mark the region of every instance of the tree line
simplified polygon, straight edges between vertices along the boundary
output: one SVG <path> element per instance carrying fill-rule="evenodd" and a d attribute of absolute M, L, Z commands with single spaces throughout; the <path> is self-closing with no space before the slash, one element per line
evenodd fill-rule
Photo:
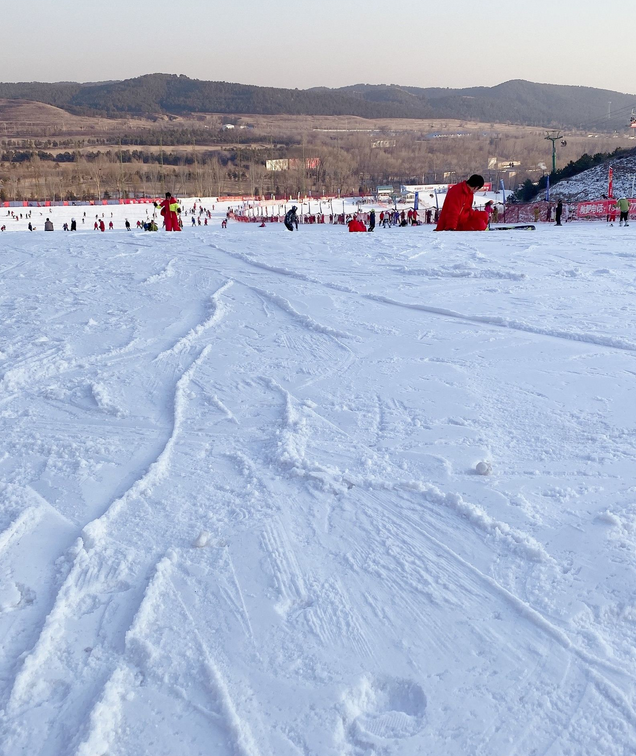
<path fill-rule="evenodd" d="M 148 145 L 124 146 L 118 137 L 116 145 L 94 144 L 103 140 L 94 138 L 74 142 L 74 149 L 61 150 L 36 148 L 33 141 L 15 145 L 16 140 L 0 140 L 0 195 L 1 199 L 93 199 L 146 196 L 156 196 L 166 190 L 190 196 L 243 195 L 294 195 L 311 191 L 314 195 L 370 193 L 380 184 L 392 184 L 397 190 L 400 184 L 454 183 L 477 171 L 498 186 L 501 180 L 510 191 L 523 184 L 521 198 L 533 197 L 546 183 L 538 167 L 549 149 L 541 132 L 507 132 L 485 127 L 485 131 L 440 133 L 433 136 L 418 132 L 364 133 L 356 132 L 328 133 L 307 131 L 290 136 L 280 135 L 265 145 L 262 133 L 252 143 L 230 143 L 201 148 L 190 142 L 191 131 L 177 131 L 171 141 L 163 130 L 147 136 Z M 624 149 L 607 149 L 617 143 L 614 139 L 594 140 L 600 150 L 591 157 L 584 152 L 589 140 L 584 135 L 568 137 L 567 147 L 559 147 L 559 159 L 567 166 L 552 177 L 552 182 L 586 169 L 606 158 L 624 153 Z M 280 159 L 293 158 L 287 170 L 272 170 Z M 494 155 L 499 166 L 510 159 L 514 168 L 489 168 Z"/>

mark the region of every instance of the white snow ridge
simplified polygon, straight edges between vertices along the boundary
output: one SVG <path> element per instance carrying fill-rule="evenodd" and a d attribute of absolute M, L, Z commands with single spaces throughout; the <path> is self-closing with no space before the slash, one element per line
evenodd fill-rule
<path fill-rule="evenodd" d="M 0 384 L 0 756 L 530 756 L 621 756 L 636 753 L 636 432 L 636 324 L 632 227 L 569 223 L 525 233 L 435 234 L 427 225 L 350 235 L 341 227 L 314 224 L 290 235 L 281 225 L 219 224 L 226 208 L 219 204 L 210 226 L 186 227 L 181 234 L 152 233 L 116 231 L 4 234 Z"/>

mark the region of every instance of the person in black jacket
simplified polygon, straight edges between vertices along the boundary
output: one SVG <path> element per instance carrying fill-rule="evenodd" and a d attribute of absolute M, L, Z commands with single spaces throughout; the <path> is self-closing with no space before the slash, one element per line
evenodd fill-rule
<path fill-rule="evenodd" d="M 284 224 L 289 231 L 293 231 L 294 229 L 298 230 L 298 225 L 297 206 L 294 205 L 285 215 Z"/>
<path fill-rule="evenodd" d="M 561 219 L 563 211 L 563 205 L 562 200 L 559 200 L 556 207 L 555 217 L 556 221 L 556 226 L 561 226 Z"/>

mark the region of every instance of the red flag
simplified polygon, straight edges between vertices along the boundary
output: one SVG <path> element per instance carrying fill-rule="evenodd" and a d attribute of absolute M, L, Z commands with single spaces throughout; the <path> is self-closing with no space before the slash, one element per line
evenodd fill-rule
<path fill-rule="evenodd" d="M 609 170 L 608 181 L 608 196 L 609 198 L 613 198 L 613 167 L 610 166 Z"/>

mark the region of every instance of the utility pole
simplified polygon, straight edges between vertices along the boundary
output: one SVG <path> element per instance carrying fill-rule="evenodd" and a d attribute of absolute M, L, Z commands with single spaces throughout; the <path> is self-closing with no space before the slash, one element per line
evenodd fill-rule
<path fill-rule="evenodd" d="M 163 149 L 163 144 L 162 133 L 160 136 L 160 173 L 161 193 L 163 196 L 165 187 L 164 182 L 164 172 Z"/>
<path fill-rule="evenodd" d="M 556 173 L 556 142 L 563 138 L 563 134 L 561 134 L 560 130 L 552 130 L 546 132 L 545 139 L 552 142 L 552 173 Z"/>
<path fill-rule="evenodd" d="M 121 137 L 119 140 L 119 199 L 123 198 L 123 167 L 122 148 Z"/>

